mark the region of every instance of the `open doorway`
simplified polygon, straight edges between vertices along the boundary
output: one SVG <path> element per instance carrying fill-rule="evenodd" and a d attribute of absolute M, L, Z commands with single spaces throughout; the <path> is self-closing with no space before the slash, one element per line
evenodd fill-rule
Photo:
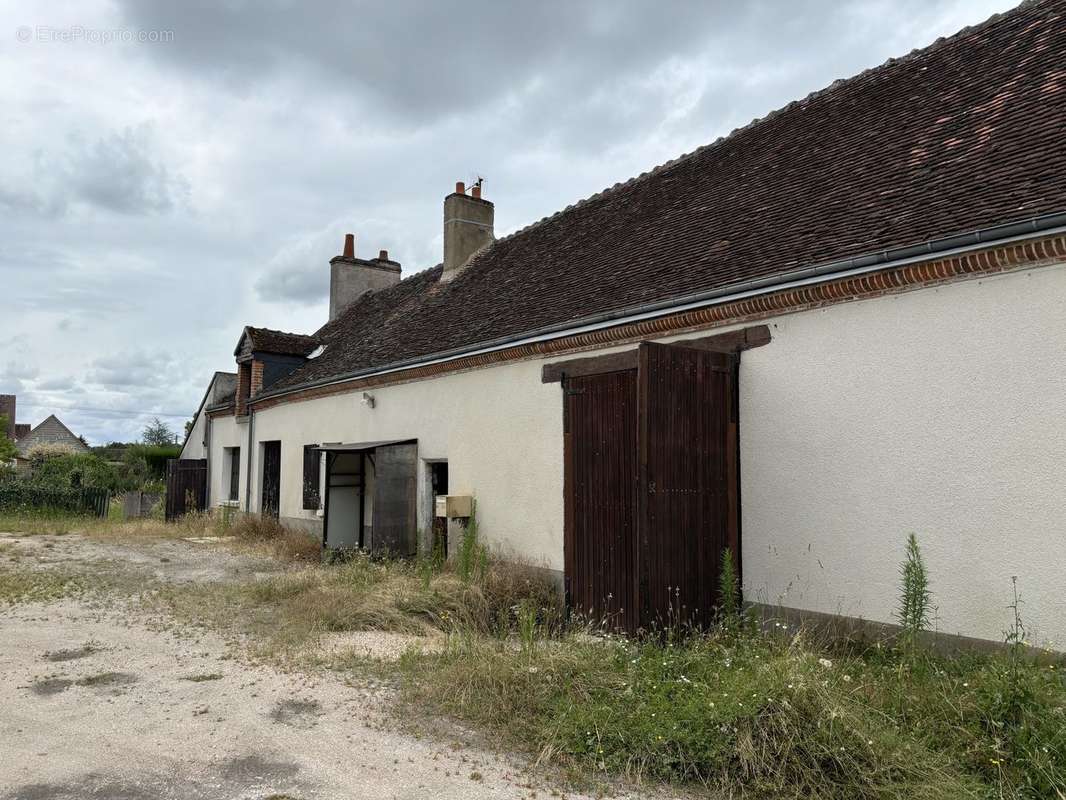
<path fill-rule="evenodd" d="M 262 468 L 261 495 L 261 503 L 260 508 L 262 515 L 272 517 L 276 519 L 279 517 L 280 503 L 281 447 L 281 442 L 276 440 L 261 442 Z"/>
<path fill-rule="evenodd" d="M 448 461 L 439 460 L 427 462 L 429 491 L 431 496 L 429 505 L 430 523 L 430 540 L 427 545 L 434 558 L 446 560 L 448 556 L 448 529 L 447 520 L 444 516 L 437 513 L 437 499 L 447 495 L 449 491 L 448 484 Z"/>
<path fill-rule="evenodd" d="M 409 440 L 323 445 L 317 448 L 326 454 L 323 541 L 325 547 L 333 549 L 363 549 L 377 555 L 411 556 L 417 549 L 416 493 L 417 443 Z"/>

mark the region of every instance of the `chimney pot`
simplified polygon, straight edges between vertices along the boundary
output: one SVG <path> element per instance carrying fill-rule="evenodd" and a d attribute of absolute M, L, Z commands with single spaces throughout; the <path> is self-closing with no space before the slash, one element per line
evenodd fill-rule
<path fill-rule="evenodd" d="M 384 249 L 379 251 L 378 261 L 389 261 L 388 251 Z"/>
<path fill-rule="evenodd" d="M 455 187 L 455 194 L 465 194 L 465 184 L 461 181 L 457 181 Z"/>
<path fill-rule="evenodd" d="M 481 199 L 481 187 L 479 184 L 475 184 L 471 190 L 471 196 L 477 199 Z"/>
<path fill-rule="evenodd" d="M 354 258 L 355 249 L 354 246 L 354 234 L 348 233 L 345 237 L 343 252 L 343 257 L 348 258 Z"/>

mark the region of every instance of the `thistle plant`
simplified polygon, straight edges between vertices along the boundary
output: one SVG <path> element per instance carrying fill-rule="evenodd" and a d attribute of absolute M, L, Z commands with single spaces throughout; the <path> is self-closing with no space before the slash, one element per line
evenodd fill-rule
<path fill-rule="evenodd" d="M 913 532 L 908 535 L 904 560 L 900 566 L 901 585 L 899 607 L 896 615 L 902 627 L 901 641 L 906 649 L 911 650 L 916 644 L 919 633 L 927 628 L 929 623 L 932 596 L 929 588 L 928 577 L 916 536 Z"/>

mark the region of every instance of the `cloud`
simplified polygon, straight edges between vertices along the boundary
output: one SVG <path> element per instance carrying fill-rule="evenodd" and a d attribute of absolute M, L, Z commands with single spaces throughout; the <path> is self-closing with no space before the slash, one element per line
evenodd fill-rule
<path fill-rule="evenodd" d="M 80 389 L 72 376 L 57 376 L 47 379 L 34 382 L 34 390 L 44 392 L 71 392 Z"/>
<path fill-rule="evenodd" d="M 5 17 L 28 25 L 174 30 L 169 44 L 12 43 L 1 49 L 0 123 L 0 365 L 12 360 L 38 369 L 34 378 L 0 373 L 0 387 L 57 410 L 71 427 L 94 441 L 137 437 L 146 411 L 193 412 L 213 371 L 233 369 L 232 349 L 244 324 L 312 332 L 326 320 L 329 261 L 350 231 L 364 257 L 386 248 L 407 274 L 437 264 L 441 254 L 441 202 L 455 180 L 486 176 L 486 196 L 496 203 L 496 233 L 504 234 L 709 141 L 801 96 L 1012 6 L 1016 0 L 865 0 L 844 6 L 819 0 L 789 4 L 618 0 L 436 3 L 342 4 L 166 2 L 162 0 L 86 0 L 71 8 L 0 1 Z"/>
<path fill-rule="evenodd" d="M 153 388 L 165 385 L 174 362 L 170 356 L 159 352 L 151 353 L 135 351 L 128 351 L 107 356 L 95 359 L 85 377 L 87 382 L 97 384 L 103 387 L 123 389 L 129 387 Z"/>
<path fill-rule="evenodd" d="M 23 174 L 9 175 L 5 186 L 0 189 L 0 205 L 11 212 L 52 217 L 64 215 L 73 207 L 86 206 L 123 215 L 162 214 L 187 201 L 190 191 L 189 183 L 183 176 L 170 170 L 155 151 L 152 125 L 142 124 L 88 140 L 78 131 L 71 132 L 61 149 L 56 152 L 39 149 Z"/>

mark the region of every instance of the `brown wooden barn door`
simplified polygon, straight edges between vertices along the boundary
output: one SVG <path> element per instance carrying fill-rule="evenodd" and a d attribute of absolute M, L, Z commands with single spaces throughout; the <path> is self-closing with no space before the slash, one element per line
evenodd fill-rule
<path fill-rule="evenodd" d="M 575 613 L 610 626 L 634 632 L 637 626 L 636 577 L 637 421 L 637 372 L 633 369 L 564 379 L 564 467 L 566 531 L 564 552 L 568 607 Z"/>
<path fill-rule="evenodd" d="M 414 556 L 417 548 L 417 444 L 412 442 L 377 447 L 368 458 L 372 458 L 375 475 L 373 503 L 373 524 L 370 547 L 374 554 L 398 556 Z"/>
<path fill-rule="evenodd" d="M 278 518 L 280 505 L 281 441 L 265 441 L 263 445 L 263 471 L 261 505 L 261 515 Z"/>
<path fill-rule="evenodd" d="M 639 442 L 639 554 L 640 626 L 647 628 L 675 623 L 708 625 L 719 602 L 718 581 L 722 550 L 728 546 L 737 552 L 738 532 L 736 465 L 735 356 L 671 345 L 642 343 L 638 359 L 640 406 Z"/>

